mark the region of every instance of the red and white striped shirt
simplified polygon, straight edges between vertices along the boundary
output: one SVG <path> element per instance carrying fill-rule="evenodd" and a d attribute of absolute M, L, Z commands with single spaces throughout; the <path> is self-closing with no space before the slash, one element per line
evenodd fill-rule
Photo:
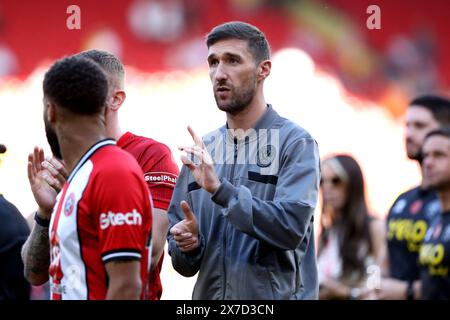
<path fill-rule="evenodd" d="M 51 278 L 51 295 L 53 300 L 66 299 L 105 299 L 108 287 L 108 278 L 104 264 L 112 261 L 137 260 L 141 262 L 142 299 L 146 289 L 149 260 L 149 244 L 151 240 L 151 228 L 152 224 L 150 196 L 142 171 L 132 156 L 115 145 L 114 140 L 103 140 L 91 147 L 78 163 L 72 172 L 57 199 L 50 223 L 50 242 L 51 264 L 49 270 Z"/>

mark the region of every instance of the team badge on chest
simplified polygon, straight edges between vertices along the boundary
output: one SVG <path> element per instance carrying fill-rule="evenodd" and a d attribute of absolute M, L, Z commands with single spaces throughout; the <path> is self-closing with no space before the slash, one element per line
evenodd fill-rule
<path fill-rule="evenodd" d="M 64 210 L 64 214 L 65 216 L 69 216 L 72 214 L 74 207 L 75 201 L 75 197 L 74 193 L 71 193 L 67 198 L 67 199 L 65 203 Z"/>

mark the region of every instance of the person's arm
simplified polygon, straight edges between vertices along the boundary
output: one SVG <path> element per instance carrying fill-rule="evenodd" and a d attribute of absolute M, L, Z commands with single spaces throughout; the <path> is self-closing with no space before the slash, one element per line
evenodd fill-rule
<path fill-rule="evenodd" d="M 375 295 L 376 299 L 383 300 L 403 300 L 410 299 L 417 300 L 421 298 L 421 280 L 416 280 L 412 282 L 405 281 L 394 278 L 389 277 L 389 275 L 381 278 L 380 287 L 378 290 L 375 290 Z"/>
<path fill-rule="evenodd" d="M 383 244 L 380 250 L 379 259 L 377 262 L 380 268 L 382 277 L 388 277 L 390 273 L 390 268 L 388 250 L 386 239 L 383 239 Z"/>
<path fill-rule="evenodd" d="M 36 215 L 43 221 L 48 223 L 51 217 L 53 207 L 56 202 L 57 193 L 55 190 L 60 186 L 60 182 L 52 176 L 51 172 L 42 166 L 45 160 L 43 150 L 36 147 L 33 153 L 28 156 L 28 177 L 31 189 L 39 208 Z M 49 230 L 48 226 L 42 226 L 35 223 L 31 233 L 22 248 L 21 255 L 24 265 L 24 277 L 33 285 L 40 285 L 44 283 L 48 280 L 48 270 L 50 263 L 50 259 Z"/>
<path fill-rule="evenodd" d="M 30 284 L 37 286 L 45 283 L 49 277 L 48 269 L 50 264 L 49 228 L 41 226 L 35 223 L 29 236 L 22 248 L 21 255 L 24 265 L 24 275 Z M 42 216 L 39 212 L 38 215 Z"/>
<path fill-rule="evenodd" d="M 313 138 L 304 138 L 292 142 L 286 149 L 284 159 L 280 159 L 280 167 L 274 200 L 268 201 L 252 196 L 251 191 L 244 186 L 236 187 L 225 179 L 221 180 L 220 186 L 212 196 L 212 200 L 217 204 L 223 207 L 223 213 L 235 228 L 274 247 L 284 250 L 291 250 L 297 248 L 304 238 L 311 223 L 317 199 L 320 178 L 319 165 L 319 155 L 317 145 Z"/>
<path fill-rule="evenodd" d="M 173 158 L 171 151 L 166 145 L 159 144 L 157 151 L 150 147 L 143 152 L 140 163 L 151 195 L 153 207 L 153 236 L 151 264 L 152 271 L 159 263 L 164 253 L 166 239 L 169 228 L 169 220 L 167 214 L 168 208 L 179 172 L 179 169 Z"/>
<path fill-rule="evenodd" d="M 152 249 L 151 266 L 153 270 L 158 263 L 160 259 L 164 252 L 164 248 L 166 241 L 167 234 L 169 229 L 169 222 L 167 214 L 167 211 L 160 209 L 154 208 L 153 211 L 153 229 L 152 227 L 153 233 L 153 245 Z"/>
<path fill-rule="evenodd" d="M 422 289 L 422 284 L 421 280 L 417 280 L 412 283 L 413 299 L 416 300 L 422 299 L 422 293 L 421 295 Z"/>
<path fill-rule="evenodd" d="M 106 297 L 107 300 L 139 300 L 142 288 L 142 282 L 140 278 L 140 261 L 112 261 L 105 264 L 105 266 L 108 276 L 108 287 Z"/>
<path fill-rule="evenodd" d="M 389 269 L 390 269 L 390 263 L 387 242 L 387 227 L 385 222 L 384 225 L 383 230 L 378 230 L 379 233 L 383 234 L 384 238 L 382 240 L 383 245 L 379 249 L 378 259 L 382 277 L 380 283 L 380 287 L 373 290 L 369 293 L 376 299 L 381 300 L 403 300 L 408 299 L 408 288 L 409 284 L 408 282 L 391 277 Z M 420 299 L 421 285 L 421 280 L 417 280 L 412 283 L 412 295 L 413 299 Z M 394 207 L 398 200 L 397 198 L 392 207 Z M 375 242 L 377 238 L 374 234 L 373 239 Z M 373 230 L 373 234 L 377 232 L 376 230 Z"/>
<path fill-rule="evenodd" d="M 344 299 L 352 299 L 351 292 L 352 288 L 338 281 L 332 279 L 328 279 L 320 284 L 319 297 L 320 300 Z"/>
<path fill-rule="evenodd" d="M 370 223 L 369 229 L 370 229 L 371 242 L 373 247 L 372 250 L 372 256 L 373 254 L 375 264 L 379 266 L 381 271 L 383 268 L 383 264 L 385 263 L 386 249 L 386 245 L 385 241 L 386 237 L 386 233 L 385 224 L 383 220 L 377 219 L 373 219 Z"/>

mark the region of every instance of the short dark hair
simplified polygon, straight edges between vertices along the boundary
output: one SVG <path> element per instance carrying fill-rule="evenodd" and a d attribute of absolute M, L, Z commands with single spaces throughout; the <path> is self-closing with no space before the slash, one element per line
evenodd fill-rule
<path fill-rule="evenodd" d="M 125 70 L 123 65 L 121 61 L 113 54 L 107 51 L 103 50 L 94 49 L 90 49 L 79 53 L 76 55 L 86 58 L 91 59 L 100 65 L 106 73 L 117 76 L 119 81 L 123 81 L 125 76 Z"/>
<path fill-rule="evenodd" d="M 238 21 L 232 21 L 220 25 L 213 28 L 207 36 L 206 44 L 208 48 L 212 45 L 219 41 L 229 39 L 238 39 L 247 41 L 249 50 L 252 54 L 256 62 L 259 63 L 262 61 L 270 59 L 270 47 L 266 38 L 265 34 L 256 27 L 250 24 Z"/>
<path fill-rule="evenodd" d="M 44 76 L 43 86 L 44 96 L 52 102 L 59 106 L 77 114 L 96 114 L 100 112 L 105 105 L 108 89 L 108 84 L 106 75 L 99 65 L 91 60 L 84 58 L 74 56 L 61 59 L 54 63 Z"/>
<path fill-rule="evenodd" d="M 424 140 L 424 141 L 433 136 L 443 136 L 449 139 L 450 139 L 450 127 L 444 127 L 432 131 L 427 134 Z"/>
<path fill-rule="evenodd" d="M 450 100 L 440 96 L 432 95 L 425 95 L 414 98 L 410 103 L 409 106 L 418 106 L 426 109 L 430 111 L 437 122 L 442 126 L 450 126 Z"/>

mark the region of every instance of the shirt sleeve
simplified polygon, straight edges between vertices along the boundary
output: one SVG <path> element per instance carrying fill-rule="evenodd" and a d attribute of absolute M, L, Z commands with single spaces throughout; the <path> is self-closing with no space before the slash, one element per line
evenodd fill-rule
<path fill-rule="evenodd" d="M 140 172 L 136 172 L 130 169 L 114 167 L 114 170 L 108 170 L 97 176 L 93 200 L 94 216 L 98 223 L 98 233 L 102 258 L 102 262 L 137 260 L 141 259 L 149 237 L 151 225 L 151 210 L 149 194 L 144 181 Z"/>
<path fill-rule="evenodd" d="M 160 209 L 167 211 L 177 180 L 179 173 L 179 169 L 175 161 L 169 148 L 164 145 L 160 147 L 159 153 L 161 156 L 156 162 L 155 159 L 148 159 L 143 167 L 144 177 L 152 197 L 154 207 Z"/>

